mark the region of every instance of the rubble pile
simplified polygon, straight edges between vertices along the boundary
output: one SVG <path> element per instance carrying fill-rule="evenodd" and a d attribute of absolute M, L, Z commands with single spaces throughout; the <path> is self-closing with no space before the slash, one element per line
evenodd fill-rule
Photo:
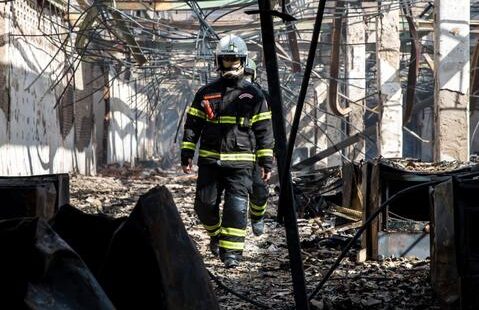
<path fill-rule="evenodd" d="M 189 235 L 204 258 L 205 267 L 219 280 L 233 290 L 273 309 L 290 309 L 294 307 L 293 294 L 284 226 L 278 224 L 275 219 L 275 209 L 278 197 L 272 184 L 270 191 L 269 207 L 266 213 L 266 233 L 259 237 L 254 236 L 248 226 L 244 258 L 238 269 L 225 269 L 223 264 L 208 251 L 209 238 L 203 229 L 194 213 L 193 206 L 196 179 L 194 175 L 181 175 L 172 172 L 145 176 L 134 178 L 125 175 L 92 177 L 73 176 L 71 180 L 71 204 L 89 213 L 101 213 L 116 217 L 126 216 L 130 213 L 140 195 L 157 185 L 164 185 L 170 190 Z M 356 251 L 352 250 L 313 301 L 313 308 L 321 309 L 435 309 L 429 277 L 429 260 L 421 260 L 414 258 L 389 258 L 381 261 L 360 263 L 356 262 Z M 312 292 L 315 287 L 340 253 L 341 249 L 354 233 L 357 222 L 341 225 L 335 225 L 334 217 L 322 216 L 298 220 L 308 292 Z M 221 309 L 257 309 L 253 305 L 230 294 L 215 284 L 214 287 Z"/>
<path fill-rule="evenodd" d="M 398 169 L 419 173 L 427 173 L 436 174 L 443 173 L 468 169 L 472 169 L 477 168 L 477 163 L 471 162 L 452 161 L 434 162 L 422 162 L 415 160 L 402 159 L 400 160 L 393 160 L 381 159 L 382 163 Z"/>

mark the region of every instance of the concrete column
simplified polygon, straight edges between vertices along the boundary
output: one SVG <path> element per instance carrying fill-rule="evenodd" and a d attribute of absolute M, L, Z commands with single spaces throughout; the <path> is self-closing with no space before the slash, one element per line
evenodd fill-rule
<path fill-rule="evenodd" d="M 397 7 L 397 1 L 388 1 L 379 1 L 379 9 L 381 13 L 377 19 L 377 40 L 376 47 L 378 72 L 377 73 L 380 103 L 382 107 L 381 113 L 379 117 L 379 130 L 378 153 L 386 158 L 402 157 L 403 139 L 402 129 L 403 123 L 402 93 L 399 73 L 400 63 L 399 10 Z M 388 9 L 387 4 L 392 4 L 392 8 Z"/>
<path fill-rule="evenodd" d="M 349 135 L 353 135 L 360 131 L 364 131 L 364 107 L 365 101 L 360 99 L 366 97 L 366 82 L 365 78 L 366 66 L 366 57 L 365 32 L 366 26 L 363 19 L 360 1 L 352 3 L 348 6 L 348 16 L 346 19 L 346 78 L 347 82 L 346 87 L 346 96 L 353 101 L 357 101 L 356 104 L 349 103 L 351 110 L 349 117 L 348 131 Z M 365 142 L 364 140 L 357 143 L 348 149 L 348 155 L 351 160 L 358 161 L 365 158 Z"/>
<path fill-rule="evenodd" d="M 469 95 L 470 73 L 470 45 L 469 41 L 470 1 L 462 0 L 435 0 L 435 23 L 434 36 L 435 48 L 434 59 L 436 72 L 434 113 L 435 121 L 435 133 L 433 157 L 435 161 L 450 160 L 468 161 L 469 157 Z"/>
<path fill-rule="evenodd" d="M 320 151 L 328 148 L 328 142 L 326 133 L 327 131 L 327 114 L 322 112 L 316 113 L 316 134 L 315 141 Z M 324 81 L 319 81 L 315 87 L 315 94 L 316 98 L 317 106 L 320 110 L 327 110 L 328 105 L 327 102 L 328 90 L 328 86 Z M 319 162 L 315 165 L 322 168 L 328 166 L 328 158 L 324 158 Z M 314 153 L 317 153 L 316 149 Z"/>
<path fill-rule="evenodd" d="M 427 143 L 421 142 L 421 160 L 426 161 L 432 161 L 432 154 L 433 156 L 432 146 L 433 132 L 432 134 L 433 124 L 433 114 L 432 107 L 428 107 L 423 110 L 422 114 L 421 129 L 421 137 L 426 140 L 431 141 L 431 143 Z"/>
<path fill-rule="evenodd" d="M 346 137 L 343 137 L 341 129 L 342 125 L 342 121 L 340 117 L 333 114 L 333 112 L 330 108 L 330 105 L 327 105 L 328 114 L 326 114 L 326 119 L 327 127 L 326 131 L 327 135 L 327 146 L 328 148 L 342 141 Z M 338 166 L 342 164 L 342 158 L 341 154 L 342 150 L 339 151 L 327 157 L 327 166 L 329 167 Z"/>

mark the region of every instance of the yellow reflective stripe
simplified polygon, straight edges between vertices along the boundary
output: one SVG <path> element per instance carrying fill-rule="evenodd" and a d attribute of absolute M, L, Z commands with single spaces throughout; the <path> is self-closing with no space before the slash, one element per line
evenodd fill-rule
<path fill-rule="evenodd" d="M 196 151 L 196 144 L 191 142 L 183 141 L 181 144 L 181 149 L 189 149 L 194 151 L 195 149 Z"/>
<path fill-rule="evenodd" d="M 246 235 L 246 230 L 234 228 L 224 228 L 224 226 L 221 230 L 221 234 L 224 235 L 230 236 L 245 237 Z"/>
<path fill-rule="evenodd" d="M 220 240 L 219 243 L 219 247 L 225 248 L 226 249 L 239 250 L 243 250 L 244 246 L 244 242 L 234 242 L 222 240 Z"/>
<path fill-rule="evenodd" d="M 200 149 L 199 152 L 199 156 L 202 157 L 212 157 L 220 159 L 218 158 L 220 158 L 220 154 L 216 152 L 204 150 Z"/>
<path fill-rule="evenodd" d="M 206 120 L 211 123 L 232 124 L 236 124 L 237 122 L 237 118 L 234 116 L 221 116 L 217 118 L 212 120 L 208 119 Z M 244 121 L 244 117 L 241 117 L 239 120 L 239 121 L 241 125 Z"/>
<path fill-rule="evenodd" d="M 220 222 L 214 225 L 210 226 L 203 224 L 204 228 L 207 230 L 214 230 L 220 227 L 221 225 L 221 220 Z"/>
<path fill-rule="evenodd" d="M 256 151 L 256 156 L 259 157 L 265 157 L 269 156 L 272 157 L 273 155 L 273 150 L 271 149 L 261 149 Z"/>
<path fill-rule="evenodd" d="M 202 111 L 193 107 L 190 107 L 187 113 L 190 115 L 198 117 L 204 119 L 206 119 L 206 114 Z"/>
<path fill-rule="evenodd" d="M 227 161 L 255 161 L 255 155 L 253 154 L 244 154 L 238 153 L 236 154 L 221 154 L 220 156 L 220 160 Z"/>
<path fill-rule="evenodd" d="M 217 229 L 215 232 L 211 232 L 207 231 L 207 234 L 212 237 L 213 236 L 217 236 L 221 231 L 221 229 Z"/>
<path fill-rule="evenodd" d="M 252 210 L 254 209 L 250 208 L 249 213 L 256 216 L 263 216 L 265 213 L 266 209 L 263 209 L 265 210 L 258 212 Z"/>
<path fill-rule="evenodd" d="M 270 119 L 272 115 L 270 111 L 266 112 L 264 112 L 257 114 L 252 117 L 251 122 L 253 124 L 260 121 Z"/>
<path fill-rule="evenodd" d="M 199 156 L 202 157 L 212 157 L 216 159 L 219 159 L 223 161 L 255 161 L 255 156 L 254 154 L 242 153 L 237 153 L 221 154 L 217 152 L 204 150 L 200 149 L 199 152 Z"/>
<path fill-rule="evenodd" d="M 230 123 L 235 124 L 237 119 L 235 118 L 237 117 L 231 116 L 220 116 L 219 118 L 219 122 L 222 123 Z"/>
<path fill-rule="evenodd" d="M 258 211 L 263 211 L 265 210 L 267 206 L 267 202 L 262 206 L 255 205 L 254 203 L 250 202 L 250 208 L 251 208 Z"/>

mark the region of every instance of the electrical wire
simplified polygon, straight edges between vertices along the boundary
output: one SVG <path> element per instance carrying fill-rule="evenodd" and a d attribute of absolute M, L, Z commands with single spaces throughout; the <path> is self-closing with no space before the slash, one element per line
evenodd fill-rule
<path fill-rule="evenodd" d="M 240 293 L 239 293 L 232 289 L 227 286 L 219 280 L 217 276 L 214 275 L 211 271 L 207 270 L 210 277 L 218 286 L 226 291 L 239 298 L 257 307 L 264 309 L 272 309 L 272 307 L 262 303 L 254 300 Z"/>

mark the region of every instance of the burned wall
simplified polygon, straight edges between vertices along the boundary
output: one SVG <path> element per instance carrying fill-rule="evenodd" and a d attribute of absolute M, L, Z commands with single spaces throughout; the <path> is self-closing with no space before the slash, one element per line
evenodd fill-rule
<path fill-rule="evenodd" d="M 128 162 L 134 164 L 137 159 L 146 159 L 153 155 L 153 140 L 150 127 L 155 125 L 151 117 L 152 113 L 149 109 L 150 105 L 150 100 L 144 91 L 147 87 L 141 84 L 140 80 L 134 78 L 130 80 L 123 75 L 116 76 L 114 69 L 110 67 L 110 121 L 108 131 L 108 163 L 121 163 Z"/>
<path fill-rule="evenodd" d="M 103 142 L 105 108 L 104 103 L 104 82 L 100 63 L 88 62 L 77 63 L 74 52 L 59 48 L 62 42 L 69 39 L 63 29 L 68 29 L 63 10 L 58 4 L 28 0 L 20 0 L 0 4 L 0 85 L 4 86 L 0 98 L 0 175 L 30 175 L 56 173 L 78 172 L 84 174 L 95 174 L 99 153 L 108 148 L 108 163 L 129 161 L 133 163 L 136 157 L 142 159 L 153 156 L 153 130 L 149 126 L 154 123 L 151 119 L 151 111 L 146 111 L 148 97 L 140 89 L 144 86 L 138 82 L 133 84 L 120 78 L 113 79 L 113 72 L 105 79 L 111 90 L 111 125 L 107 129 L 108 140 Z"/>
<path fill-rule="evenodd" d="M 161 164 L 162 168 L 167 169 L 172 167 L 179 162 L 180 148 L 179 146 L 182 139 L 183 128 L 186 108 L 190 106 L 194 94 L 189 82 L 185 80 L 183 83 L 163 83 L 161 91 L 164 100 L 158 110 L 156 121 L 155 144 L 155 149 L 161 159 Z"/>
<path fill-rule="evenodd" d="M 6 90 L 2 96 L 0 114 L 0 127 L 2 128 L 0 136 L 0 175 L 26 175 L 76 171 L 94 173 L 93 161 L 89 160 L 91 145 L 81 151 L 75 148 L 73 128 L 66 130 L 61 125 L 59 114 L 60 110 L 55 107 L 66 84 L 66 77 L 62 78 L 67 60 L 64 52 L 57 53 L 58 48 L 52 39 L 45 34 L 50 33 L 55 25 L 67 26 L 63 19 L 61 10 L 52 5 L 44 4 L 43 8 L 36 2 L 24 0 L 2 4 L 0 22 L 3 32 L 0 75 L 5 82 L 4 86 Z M 72 101 L 64 103 L 72 105 Z"/>

